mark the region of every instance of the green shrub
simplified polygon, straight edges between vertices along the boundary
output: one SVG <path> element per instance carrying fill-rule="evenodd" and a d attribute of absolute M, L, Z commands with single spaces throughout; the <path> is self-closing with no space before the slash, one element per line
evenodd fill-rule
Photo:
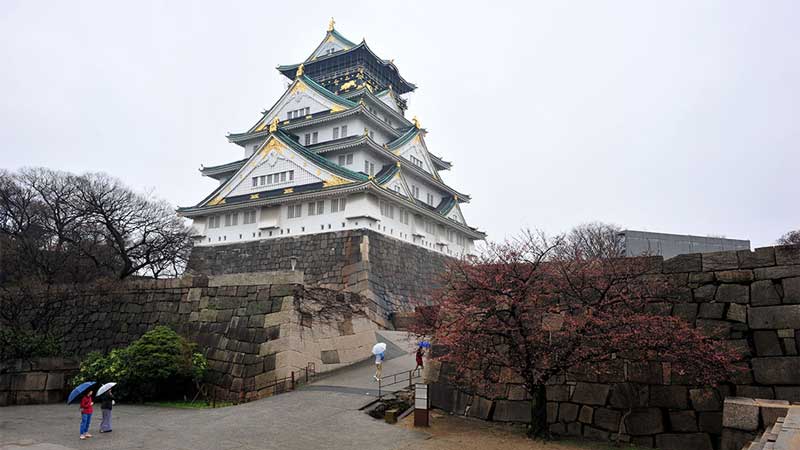
<path fill-rule="evenodd" d="M 10 328 L 0 328 L 0 361 L 22 358 L 25 359 L 39 357 L 44 357 L 57 356 L 62 355 L 60 341 L 56 338 L 48 334 L 38 334 L 31 332 L 14 329 Z"/>
<path fill-rule="evenodd" d="M 204 377 L 207 369 L 207 361 L 201 353 L 195 351 L 195 346 L 166 326 L 159 326 L 148 332 L 125 348 L 112 350 L 106 357 L 98 352 L 89 353 L 81 364 L 80 372 L 73 381 L 73 386 L 87 380 L 102 382 L 115 381 L 120 384 L 115 388 L 115 396 L 119 398 L 128 398 L 139 401 L 155 399 L 179 399 L 191 394 Z"/>

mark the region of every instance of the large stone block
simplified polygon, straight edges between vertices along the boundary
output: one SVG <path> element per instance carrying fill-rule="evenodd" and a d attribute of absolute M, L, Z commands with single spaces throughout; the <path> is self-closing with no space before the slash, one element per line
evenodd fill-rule
<path fill-rule="evenodd" d="M 785 266 L 780 266 L 754 269 L 755 278 L 758 280 L 770 279 L 774 280 L 779 279 L 795 277 L 800 277 L 800 265 L 787 265 Z"/>
<path fill-rule="evenodd" d="M 788 305 L 757 307 L 750 307 L 748 315 L 748 325 L 753 329 L 796 329 L 800 328 L 800 304 L 798 305 Z"/>
<path fill-rule="evenodd" d="M 573 403 L 563 402 L 559 404 L 559 421 L 567 423 L 576 421 L 578 416 L 579 410 L 579 405 Z"/>
<path fill-rule="evenodd" d="M 587 424 L 591 424 L 593 419 L 594 409 L 589 406 L 583 405 L 580 409 L 578 417 L 578 421 Z"/>
<path fill-rule="evenodd" d="M 546 399 L 549 401 L 569 401 L 569 386 L 561 384 L 559 385 L 546 385 Z"/>
<path fill-rule="evenodd" d="M 775 398 L 775 394 L 772 387 L 768 386 L 739 385 L 738 385 L 736 388 L 736 397 L 745 397 L 757 399 L 771 399 Z"/>
<path fill-rule="evenodd" d="M 715 297 L 717 289 L 717 286 L 712 284 L 707 284 L 693 290 L 693 297 L 695 301 L 700 302 L 713 300 Z"/>
<path fill-rule="evenodd" d="M 592 405 L 604 405 L 608 396 L 610 386 L 605 384 L 589 383 L 582 383 L 580 382 L 576 384 L 574 392 L 572 396 L 572 401 L 576 403 Z"/>
<path fill-rule="evenodd" d="M 665 430 L 663 417 L 660 409 L 656 408 L 646 408 L 632 411 L 625 420 L 625 429 L 627 433 L 633 436 L 641 436 L 661 433 Z"/>
<path fill-rule="evenodd" d="M 733 321 L 743 323 L 747 323 L 747 306 L 742 304 L 734 303 L 730 303 L 726 315 L 726 320 Z"/>
<path fill-rule="evenodd" d="M 339 364 L 340 362 L 339 355 L 337 350 L 329 350 L 325 351 L 321 351 L 321 359 L 324 364 Z"/>
<path fill-rule="evenodd" d="M 738 303 L 747 304 L 749 301 L 749 287 L 745 285 L 731 284 L 723 284 L 718 287 L 715 296 L 715 300 L 719 302 Z"/>
<path fill-rule="evenodd" d="M 555 402 L 547 402 L 546 407 L 547 423 L 553 423 L 558 421 L 558 409 L 559 403 Z"/>
<path fill-rule="evenodd" d="M 756 439 L 756 434 L 757 433 L 728 428 L 723 428 L 720 443 L 720 450 L 742 450 L 745 445 Z"/>
<path fill-rule="evenodd" d="M 701 254 L 683 254 L 667 259 L 663 262 L 663 269 L 664 273 L 694 272 L 698 272 L 702 270 Z"/>
<path fill-rule="evenodd" d="M 31 373 L 14 374 L 12 378 L 12 390 L 17 391 L 44 391 L 46 386 L 47 374 L 38 372 L 29 372 Z"/>
<path fill-rule="evenodd" d="M 685 320 L 690 323 L 693 323 L 697 315 L 698 308 L 698 304 L 694 303 L 683 303 L 674 305 L 672 315 L 679 317 Z"/>
<path fill-rule="evenodd" d="M 715 278 L 718 282 L 723 283 L 748 283 L 754 280 L 754 276 L 752 270 L 729 270 L 725 271 L 715 272 Z"/>
<path fill-rule="evenodd" d="M 800 403 L 800 386 L 774 386 L 775 394 L 775 399 L 787 400 L 794 403 Z"/>
<path fill-rule="evenodd" d="M 800 385 L 800 357 L 767 357 L 765 358 L 753 358 L 751 362 L 753 370 L 755 381 L 760 384 L 767 385 Z"/>
<path fill-rule="evenodd" d="M 738 269 L 738 259 L 735 251 L 724 251 L 720 252 L 702 253 L 702 268 L 704 272 L 734 269 Z"/>
<path fill-rule="evenodd" d="M 761 306 L 776 305 L 782 303 L 779 295 L 772 280 L 762 280 L 751 283 L 751 306 Z"/>
<path fill-rule="evenodd" d="M 698 319 L 695 324 L 696 328 L 700 330 L 709 337 L 720 339 L 725 339 L 730 336 L 731 324 L 729 321 L 705 319 Z"/>
<path fill-rule="evenodd" d="M 664 433 L 656 436 L 656 447 L 662 450 L 714 450 L 709 435 L 705 433 L 698 433 L 678 434 Z"/>
<path fill-rule="evenodd" d="M 722 319 L 724 316 L 726 303 L 700 303 L 698 317 L 702 318 L 713 319 Z"/>
<path fill-rule="evenodd" d="M 687 388 L 684 386 L 661 386 L 658 385 L 650 387 L 650 405 L 653 406 L 674 409 L 684 409 L 688 408 L 688 401 Z"/>
<path fill-rule="evenodd" d="M 496 402 L 493 420 L 503 422 L 531 423 L 531 403 L 526 401 L 512 401 L 500 400 Z"/>
<path fill-rule="evenodd" d="M 493 412 L 494 406 L 494 402 L 488 399 L 478 396 L 474 396 L 472 404 L 467 414 L 470 417 L 474 417 L 483 420 L 489 420 Z"/>
<path fill-rule="evenodd" d="M 777 246 L 774 248 L 776 256 L 776 263 L 779 265 L 791 264 L 800 265 L 800 245 L 792 245 L 790 246 Z"/>
<path fill-rule="evenodd" d="M 670 428 L 672 431 L 689 433 L 698 431 L 697 419 L 694 411 L 669 411 Z"/>
<path fill-rule="evenodd" d="M 749 268 L 766 267 L 775 265 L 775 251 L 774 247 L 765 247 L 763 248 L 758 248 L 753 251 L 745 250 L 738 251 L 737 254 L 739 261 L 739 268 Z"/>
<path fill-rule="evenodd" d="M 47 374 L 47 378 L 45 390 L 63 390 L 66 386 L 64 373 L 58 372 L 52 372 Z"/>
<path fill-rule="evenodd" d="M 584 425 L 583 430 L 583 435 L 586 439 L 598 441 L 609 441 L 609 432 L 602 430 L 586 425 Z"/>
<path fill-rule="evenodd" d="M 594 415 L 594 425 L 598 427 L 609 431 L 616 432 L 619 430 L 619 424 L 621 416 L 621 412 L 606 408 L 596 408 Z"/>
<path fill-rule="evenodd" d="M 759 407 L 755 400 L 749 398 L 737 397 L 729 397 L 724 400 L 723 415 L 723 427 L 746 431 L 754 431 L 758 429 L 759 423 Z"/>
<path fill-rule="evenodd" d="M 776 331 L 770 330 L 757 330 L 753 332 L 753 340 L 755 347 L 757 356 L 780 356 L 783 354 L 779 340 Z"/>
<path fill-rule="evenodd" d="M 783 295 L 783 303 L 792 304 L 800 303 L 800 277 L 795 277 L 791 278 L 787 278 L 782 280 Z"/>

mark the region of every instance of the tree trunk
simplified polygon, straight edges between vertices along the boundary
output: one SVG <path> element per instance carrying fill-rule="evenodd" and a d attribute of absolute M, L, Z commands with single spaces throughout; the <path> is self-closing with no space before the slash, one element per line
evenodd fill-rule
<path fill-rule="evenodd" d="M 530 393 L 531 397 L 531 423 L 528 432 L 528 437 L 533 438 L 540 437 L 545 439 L 549 439 L 549 431 L 547 427 L 546 389 L 544 385 L 535 385 Z"/>

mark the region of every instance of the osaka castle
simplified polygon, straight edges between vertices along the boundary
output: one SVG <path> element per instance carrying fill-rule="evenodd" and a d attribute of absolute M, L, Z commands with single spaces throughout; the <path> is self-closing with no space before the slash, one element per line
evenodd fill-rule
<path fill-rule="evenodd" d="M 200 168 L 202 175 L 219 181 L 219 185 L 195 206 L 179 208 L 179 213 L 193 220 L 193 235 L 197 246 L 209 246 L 347 230 L 367 229 L 447 255 L 457 256 L 472 253 L 474 241 L 483 239 L 486 235 L 467 224 L 460 208 L 471 197 L 444 183 L 439 172 L 451 169 L 451 163 L 429 151 L 425 142 L 426 131 L 415 117 L 410 120 L 406 117 L 407 102 L 403 95 L 414 91 L 416 86 L 403 78 L 393 61 L 379 58 L 364 41 L 356 44 L 336 31 L 332 20 L 321 42 L 304 62 L 278 66 L 277 70 L 291 81 L 282 96 L 246 131 L 228 135 L 228 140 L 243 150 L 242 158 L 225 164 Z"/>

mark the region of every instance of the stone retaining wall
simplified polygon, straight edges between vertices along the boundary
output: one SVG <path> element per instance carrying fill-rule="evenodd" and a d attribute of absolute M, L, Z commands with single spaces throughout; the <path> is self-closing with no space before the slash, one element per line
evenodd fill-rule
<path fill-rule="evenodd" d="M 272 392 L 268 387 L 271 382 L 306 368 L 311 362 L 318 373 L 367 359 L 376 340 L 374 331 L 386 323 L 374 313 L 378 307 L 369 299 L 354 293 L 322 288 L 305 288 L 302 272 L 279 272 L 236 274 L 206 277 L 187 277 L 171 280 L 143 280 L 100 286 L 87 286 L 84 290 L 72 292 L 68 300 L 60 306 L 61 334 L 65 354 L 84 355 L 91 351 L 104 352 L 127 345 L 157 325 L 167 325 L 197 343 L 209 361 L 210 378 L 216 398 L 236 401 L 258 398 Z"/>
<path fill-rule="evenodd" d="M 665 304 L 663 313 L 681 317 L 713 336 L 728 340 L 743 350 L 748 371 L 740 374 L 718 389 L 687 385 L 669 366 L 655 361 L 647 364 L 635 364 L 619 361 L 613 373 L 599 377 L 571 376 L 547 387 L 548 419 L 552 433 L 602 440 L 614 439 L 620 428 L 631 383 L 637 387 L 634 396 L 639 406 L 628 415 L 622 427 L 622 441 L 668 449 L 705 449 L 718 448 L 722 431 L 722 401 L 729 396 L 800 401 L 800 360 L 798 344 L 800 340 L 800 246 L 779 246 L 746 251 L 736 251 L 682 255 L 667 260 L 655 259 L 657 270 L 682 286 L 684 300 L 675 304 Z M 458 391 L 447 384 L 448 368 L 430 363 L 428 373 L 434 407 L 495 421 L 530 422 L 530 405 L 524 389 L 517 385 L 506 385 L 504 397 L 488 399 Z"/>
<path fill-rule="evenodd" d="M 800 406 L 792 406 L 787 400 L 763 399 L 757 399 L 741 397 L 729 397 L 724 400 L 722 436 L 720 450 L 738 450 L 749 447 L 749 443 L 757 439 L 759 435 L 770 438 L 760 433 L 770 431 L 779 419 L 786 417 L 790 410 L 800 408 Z"/>
<path fill-rule="evenodd" d="M 369 230 L 348 230 L 235 244 L 194 247 L 188 266 L 188 272 L 197 275 L 214 275 L 291 269 L 294 256 L 295 269 L 304 273 L 306 285 L 354 292 L 371 299 L 376 305 L 380 314 L 386 319 L 395 311 L 412 309 L 417 305 L 429 302 L 431 290 L 438 285 L 438 277 L 450 258 L 439 253 Z"/>
<path fill-rule="evenodd" d="M 77 373 L 79 366 L 79 360 L 72 358 L 35 358 L 27 360 L 14 360 L 0 363 L 0 406 L 34 404 L 61 402 L 65 401 L 69 392 L 68 385 L 68 380 Z"/>

